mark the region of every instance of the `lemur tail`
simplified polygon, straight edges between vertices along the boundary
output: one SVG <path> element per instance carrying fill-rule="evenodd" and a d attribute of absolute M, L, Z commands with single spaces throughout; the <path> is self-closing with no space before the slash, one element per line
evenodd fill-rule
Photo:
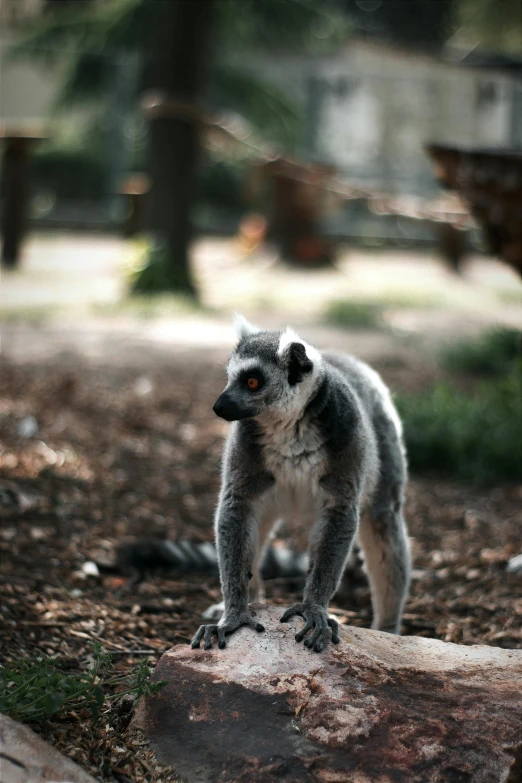
<path fill-rule="evenodd" d="M 165 540 L 142 539 L 119 545 L 116 552 L 116 566 L 121 570 L 134 572 L 135 582 L 143 579 L 145 575 L 157 572 L 197 572 L 218 576 L 218 563 L 215 545 L 210 542 L 171 541 Z M 308 558 L 306 554 L 299 553 L 285 547 L 271 546 L 266 549 L 261 566 L 262 578 L 266 580 L 278 578 L 304 580 L 308 566 Z"/>

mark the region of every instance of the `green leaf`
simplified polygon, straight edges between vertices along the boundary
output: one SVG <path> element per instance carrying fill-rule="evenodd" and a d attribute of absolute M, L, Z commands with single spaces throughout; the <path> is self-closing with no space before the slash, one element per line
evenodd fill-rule
<path fill-rule="evenodd" d="M 58 711 L 61 707 L 64 701 L 63 696 L 57 693 L 50 693 L 46 698 L 44 705 L 45 710 L 47 715 L 51 715 Z"/>
<path fill-rule="evenodd" d="M 96 702 L 100 708 L 103 704 L 105 699 L 105 695 L 103 689 L 98 685 L 96 685 L 93 690 L 93 694 Z"/>

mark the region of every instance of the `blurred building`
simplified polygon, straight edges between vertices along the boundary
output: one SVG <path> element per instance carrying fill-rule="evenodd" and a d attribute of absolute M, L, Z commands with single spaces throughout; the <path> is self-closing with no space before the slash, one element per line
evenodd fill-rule
<path fill-rule="evenodd" d="M 30 131 L 36 126 L 41 127 L 49 113 L 52 100 L 56 90 L 56 76 L 52 76 L 47 70 L 25 59 L 13 58 L 11 54 L 12 47 L 24 29 L 24 25 L 38 17 L 46 8 L 46 0 L 1 0 L 0 5 L 0 123 L 10 129 L 25 129 Z"/>
<path fill-rule="evenodd" d="M 128 104 L 133 90 L 134 67 L 122 72 L 118 58 L 114 55 L 116 77 L 111 101 L 100 108 L 94 108 L 89 102 L 77 104 L 59 112 L 55 112 L 57 96 L 68 65 L 59 58 L 40 58 L 24 56 L 23 43 L 24 33 L 46 12 L 65 7 L 71 13 L 73 3 L 84 6 L 93 0 L 0 0 L 0 136 L 25 136 L 42 138 L 42 142 L 31 148 L 30 182 L 31 186 L 30 220 L 46 226 L 99 227 L 118 225 L 122 222 L 122 204 L 117 192 L 125 173 L 126 157 L 130 144 L 125 134 L 125 125 L 129 112 L 138 117 L 138 108 Z M 122 91 L 126 101 L 123 106 L 121 96 Z M 0 155 L 0 183 L 2 178 Z"/>
<path fill-rule="evenodd" d="M 467 147 L 522 148 L 522 60 L 454 51 L 443 55 L 439 46 L 423 53 L 365 39 L 350 38 L 343 50 L 323 56 L 280 50 L 269 53 L 236 51 L 228 58 L 243 71 L 251 71 L 282 89 L 301 111 L 301 135 L 292 153 L 301 163 L 331 166 L 348 184 L 386 193 L 431 198 L 438 190 L 425 146 L 428 142 Z M 89 104 L 63 113 L 50 123 L 52 104 L 63 75 L 63 66 L 45 68 L 40 61 L 10 57 L 10 51 L 28 21 L 67 0 L 0 0 L 0 124 L 4 129 L 48 135 L 47 147 L 41 144 L 34 156 L 32 218 L 45 225 L 107 226 L 122 223 L 123 205 L 115 196 L 127 171 L 142 170 L 144 162 L 132 152 L 145 147 L 145 126 L 140 124 L 132 86 L 136 81 L 136 61 L 120 62 L 117 55 L 112 98 L 96 112 Z M 428 222 L 395 215 L 375 215 L 363 199 L 347 202 L 325 193 L 321 230 L 334 236 L 379 241 L 397 240 L 408 243 L 434 240 Z M 242 205 L 235 205 L 229 220 L 223 213 L 221 195 L 199 220 L 203 231 L 232 230 L 241 215 Z M 229 176 L 223 189 L 231 191 Z M 79 5 L 90 0 L 75 0 Z"/>
<path fill-rule="evenodd" d="M 353 39 L 342 53 L 322 58 L 284 54 L 277 57 L 263 55 L 247 57 L 245 65 L 276 84 L 298 103 L 305 120 L 300 144 L 303 157 L 335 165 L 350 181 L 390 192 L 430 195 L 435 189 L 431 165 L 423 148 L 429 141 L 469 147 L 522 147 L 522 84 L 520 66 L 507 58 L 470 57 L 453 61 Z"/>
<path fill-rule="evenodd" d="M 27 20 L 40 14 L 45 5 L 45 0 L 2 0 L 0 7 L 0 24 L 3 29 L 17 27 Z"/>

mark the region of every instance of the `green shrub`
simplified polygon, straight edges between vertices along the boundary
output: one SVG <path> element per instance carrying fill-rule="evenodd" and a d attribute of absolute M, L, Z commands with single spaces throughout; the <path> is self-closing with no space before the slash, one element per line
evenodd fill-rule
<path fill-rule="evenodd" d="M 386 324 L 384 316 L 387 310 L 406 309 L 424 309 L 431 308 L 440 304 L 437 295 L 430 292 L 410 292 L 400 293 L 395 291 L 383 292 L 382 296 L 368 299 L 350 299 L 334 300 L 328 304 L 324 313 L 325 321 L 337 326 L 354 329 L 361 328 L 379 328 Z"/>
<path fill-rule="evenodd" d="M 99 199 L 106 194 L 108 185 L 107 178 L 107 169 L 102 159 L 89 151 L 62 149 L 45 149 L 34 154 L 33 174 L 36 187 L 43 187 L 53 189 L 59 198 L 78 198 Z"/>
<path fill-rule="evenodd" d="M 506 374 L 510 369 L 516 358 L 521 352 L 521 334 L 519 330 L 501 327 L 487 331 L 477 340 L 461 342 L 445 349 L 441 356 L 441 363 L 446 369 L 456 372 L 488 376 L 500 376 Z"/>
<path fill-rule="evenodd" d="M 89 709 L 95 720 L 106 702 L 131 693 L 137 701 L 142 695 L 157 692 L 165 683 L 150 683 L 149 678 L 152 671 L 145 658 L 127 674 L 116 674 L 112 672 L 112 655 L 103 652 L 98 641 L 94 644 L 92 663 L 82 672 L 67 673 L 60 669 L 58 661 L 53 658 L 38 657 L 0 666 L 0 711 L 10 715 L 18 720 L 38 723 L 57 715 L 62 715 L 72 710 Z M 116 687 L 119 691 L 111 692 Z"/>
<path fill-rule="evenodd" d="M 347 300 L 338 300 L 330 303 L 327 308 L 325 314 L 325 320 L 333 325 L 355 329 L 374 328 L 380 326 L 383 307 L 379 303 Z"/>
<path fill-rule="evenodd" d="M 413 473 L 435 474 L 453 479 L 488 485 L 503 481 L 519 481 L 522 477 L 522 362 L 517 361 L 508 375 L 496 380 L 482 381 L 472 393 L 463 393 L 447 383 L 438 383 L 432 388 L 421 393 L 400 395 L 396 401 L 403 421 L 410 468 Z"/>
<path fill-rule="evenodd" d="M 188 296 L 195 297 L 195 291 L 189 267 L 184 265 L 175 265 L 169 256 L 166 244 L 159 241 L 149 243 L 145 242 L 133 262 L 129 267 L 130 290 L 132 294 L 156 295 L 171 292 L 183 293 Z"/>

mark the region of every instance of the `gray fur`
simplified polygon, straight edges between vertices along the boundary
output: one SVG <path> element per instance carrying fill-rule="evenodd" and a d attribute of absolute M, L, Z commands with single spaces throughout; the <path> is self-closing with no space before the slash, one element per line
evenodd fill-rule
<path fill-rule="evenodd" d="M 370 582 L 374 612 L 373 628 L 398 634 L 402 609 L 409 585 L 409 551 L 402 509 L 407 468 L 399 418 L 384 383 L 372 369 L 349 355 L 318 352 L 289 329 L 285 333 L 260 331 L 240 318 L 238 344 L 227 366 L 229 381 L 213 410 L 233 423 L 224 450 L 221 491 L 215 521 L 217 547 L 225 610 L 219 624 L 201 626 L 191 642 L 197 648 L 202 638 L 207 649 L 215 632 L 220 647 L 225 647 L 225 635 L 246 624 L 263 631 L 248 607 L 250 577 L 260 590 L 259 563 L 272 531 L 281 519 L 290 527 L 293 519 L 307 522 L 311 531 L 309 548 L 310 566 L 302 601 L 283 613 L 282 622 L 298 613 L 306 622 L 295 638 L 300 642 L 310 630 L 304 644 L 318 652 L 324 648 L 332 628 L 332 641 L 338 641 L 337 624 L 327 615 L 329 601 L 338 588 L 356 533 L 363 549 Z M 258 390 L 248 387 L 248 377 L 256 377 L 260 381 Z"/>

